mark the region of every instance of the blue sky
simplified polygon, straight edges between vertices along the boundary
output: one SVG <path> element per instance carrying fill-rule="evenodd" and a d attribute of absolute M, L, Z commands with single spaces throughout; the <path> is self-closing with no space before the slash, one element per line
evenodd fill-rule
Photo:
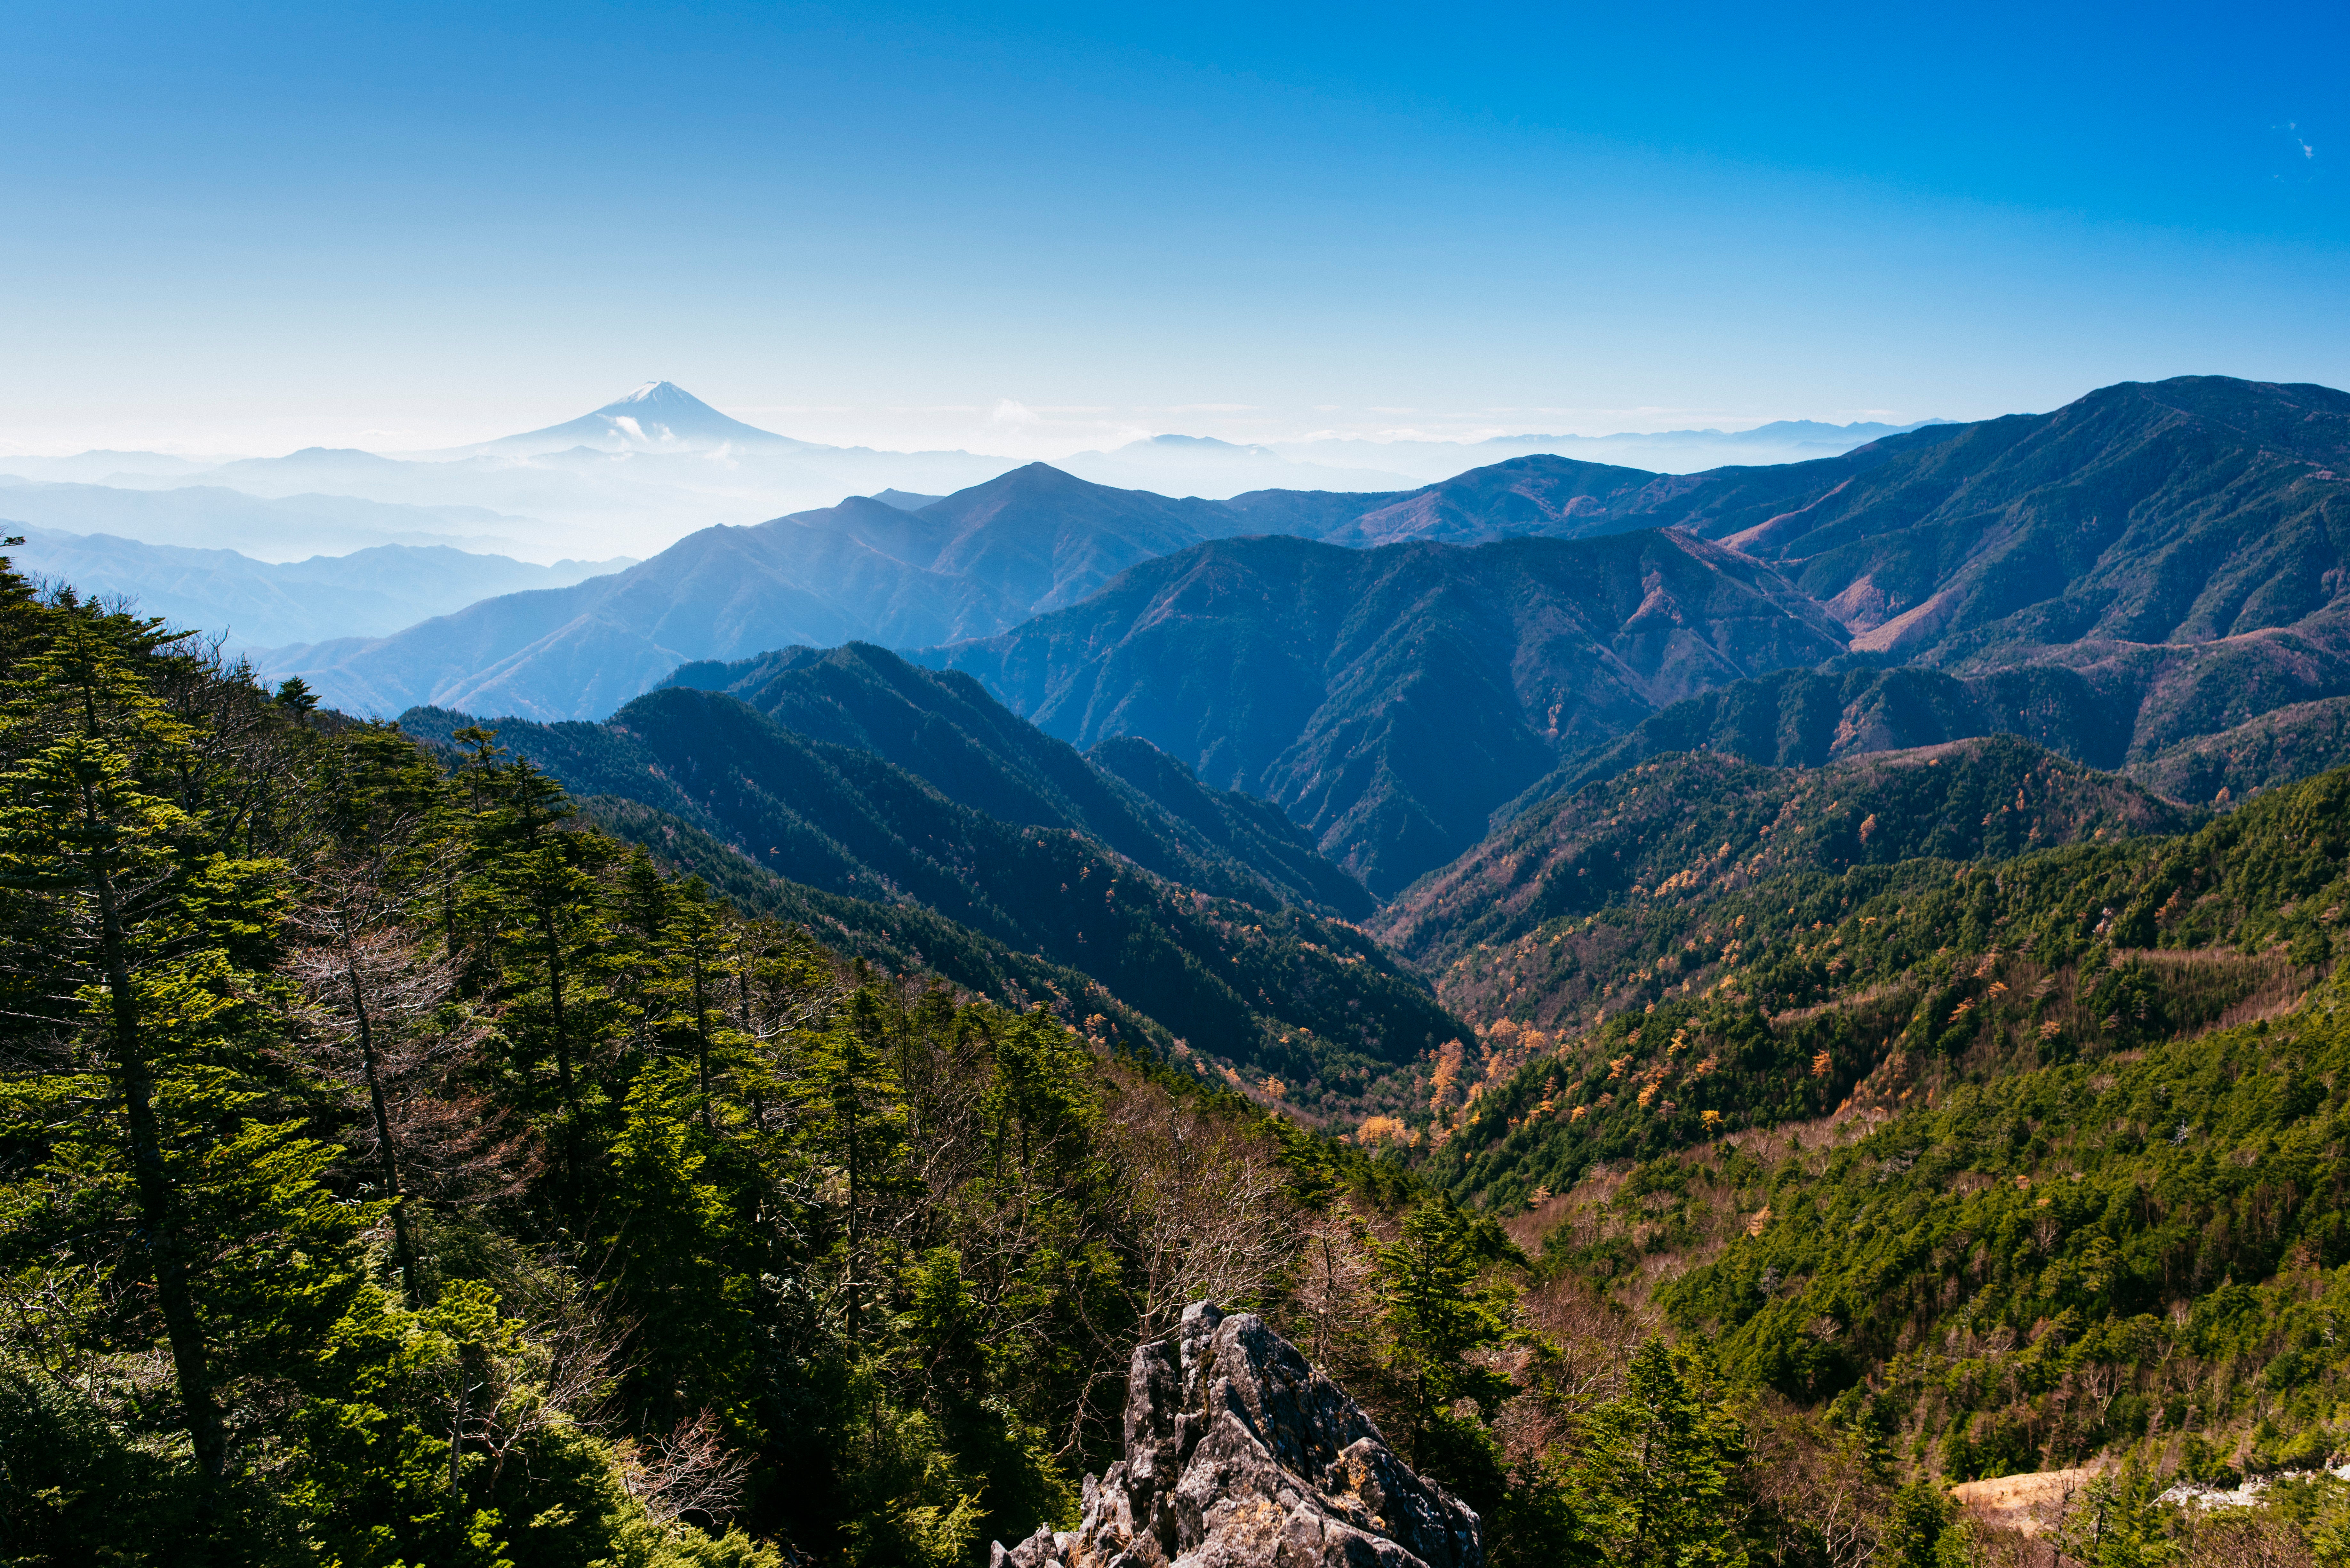
<path fill-rule="evenodd" d="M 2053 406 L 2100 383 L 2198 371 L 2350 385 L 2350 195 L 2342 178 L 2350 7 L 914 7 L 648 5 L 144 7 L 0 5 L 0 443 L 36 451 L 106 442 L 265 452 L 317 441 L 392 449 L 479 438 L 566 419 L 649 378 L 670 378 L 742 419 L 810 438 L 1047 454 L 1160 429 L 1250 438 L 1646 429 L 1790 418 L 1966 417 Z"/>

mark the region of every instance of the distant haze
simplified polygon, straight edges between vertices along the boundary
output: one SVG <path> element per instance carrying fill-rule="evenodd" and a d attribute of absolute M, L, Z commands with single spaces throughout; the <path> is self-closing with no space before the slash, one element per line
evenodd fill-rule
<path fill-rule="evenodd" d="M 267 562 L 384 545 L 455 545 L 540 562 L 652 553 L 702 526 L 746 524 L 886 490 L 936 496 L 976 484 L 1022 464 L 1000 451 L 953 448 L 908 451 L 816 441 L 736 418 L 667 380 L 647 382 L 586 413 L 544 426 L 438 448 L 311 447 L 283 454 L 209 460 L 109 446 L 59 456 L 0 455 L 0 520 L 174 546 L 234 550 Z M 1237 441 L 1168 430 L 1063 458 L 1066 471 L 1115 487 L 1217 500 L 1261 489 L 1377 493 L 1404 489 L 1515 457 L 1549 452 L 1668 472 L 1833 456 L 1907 426 L 1781 421 L 1748 431 L 1684 430 L 1634 435 L 1518 431 L 1471 441 L 1317 434 L 1271 441 Z"/>

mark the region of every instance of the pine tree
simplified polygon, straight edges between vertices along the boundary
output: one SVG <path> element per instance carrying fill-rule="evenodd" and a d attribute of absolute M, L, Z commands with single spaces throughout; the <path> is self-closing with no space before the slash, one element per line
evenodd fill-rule
<path fill-rule="evenodd" d="M 32 603 L 20 577 L 5 578 L 13 640 L 32 644 L 12 669 L 0 742 L 12 763 L 0 779 L 0 883 L 19 896 L 10 933 L 14 972 L 29 1012 L 50 1020 L 69 1038 L 88 1028 L 90 1047 L 65 1060 L 109 1069 L 121 1117 L 115 1148 L 127 1163 L 137 1210 L 136 1247 L 163 1323 L 187 1433 L 203 1478 L 219 1479 L 229 1462 L 209 1345 L 194 1295 L 197 1239 L 162 1101 L 172 1086 L 156 1019 L 161 1004 L 204 990 L 209 912 L 193 907 L 217 866 L 200 819 L 149 784 L 182 774 L 196 737 L 140 680 L 132 662 L 171 644 L 158 626 L 85 607 L 52 609 Z"/>
<path fill-rule="evenodd" d="M 506 763 L 494 749 L 493 733 L 477 728 L 459 732 L 458 738 L 475 747 L 462 777 L 482 806 L 472 829 L 475 870 L 471 907 L 497 952 L 509 1041 L 519 1049 L 515 1065 L 526 1083 L 547 1060 L 556 1069 L 556 1111 L 549 1132 L 564 1169 L 562 1205 L 577 1218 L 589 1209 L 588 1152 L 595 1137 L 586 1068 L 590 1046 L 600 1039 L 598 969 L 606 954 L 605 893 L 598 877 L 615 856 L 616 846 L 599 835 L 570 830 L 576 809 L 560 785 L 524 759 Z"/>
<path fill-rule="evenodd" d="M 303 893 L 288 924 L 312 945 L 292 965 L 336 1032 L 347 1034 L 368 1105 L 380 1195 L 389 1201 L 396 1265 L 407 1305 L 420 1305 L 417 1246 L 389 1092 L 398 1027 L 431 1013 L 454 995 L 455 978 L 447 963 L 432 964 L 407 935 L 407 923 L 434 890 L 436 863 L 452 862 L 456 846 L 436 829 L 446 797 L 436 769 L 398 732 L 366 726 L 343 737 L 332 747 L 317 784 L 316 842 L 296 878 Z"/>
<path fill-rule="evenodd" d="M 1632 1356 L 1625 1395 L 1598 1407 L 1586 1418 L 1570 1485 L 1581 1494 L 1584 1533 L 1597 1554 L 1607 1561 L 1669 1564 L 1674 1568 L 1742 1568 L 1748 1558 L 1736 1524 L 1740 1512 L 1736 1477 L 1746 1449 L 1743 1428 L 1731 1410 L 1711 1366 L 1696 1353 L 1670 1346 L 1652 1335 Z"/>
<path fill-rule="evenodd" d="M 233 1550 L 231 1485 L 275 1461 L 279 1416 L 335 1378 L 330 1349 L 336 1324 L 369 1293 L 357 1239 L 376 1217 L 369 1207 L 338 1200 L 325 1182 L 337 1153 L 306 1134 L 316 1102 L 276 1049 L 286 1030 L 267 979 L 286 892 L 283 862 L 248 852 L 277 833 L 306 737 L 268 715 L 252 686 L 182 652 L 154 625 L 62 597 L 42 605 L 0 568 L 6 628 L 5 704 L 0 704 L 0 940 L 10 1073 L 0 1084 L 0 1143 L 12 1151 L 0 1273 L 83 1286 L 100 1314 L 78 1342 L 44 1347 L 85 1366 L 82 1397 L 120 1399 L 128 1388 L 107 1354 L 161 1340 L 202 1502 L 183 1557 Z"/>
<path fill-rule="evenodd" d="M 1477 1400 L 1488 1410 L 1509 1390 L 1508 1379 L 1472 1360 L 1475 1352 L 1502 1344 L 1510 1332 L 1504 1295 L 1483 1282 L 1484 1263 L 1471 1249 L 1469 1220 L 1448 1196 L 1425 1199 L 1407 1216 L 1399 1241 L 1379 1249 L 1379 1277 L 1389 1345 L 1387 1362 L 1401 1394 L 1408 1447 L 1415 1463 L 1425 1463 L 1459 1446 L 1460 1428 L 1450 1411 L 1462 1398 Z"/>
<path fill-rule="evenodd" d="M 813 1149 L 821 1162 L 839 1175 L 838 1289 L 848 1336 L 855 1341 L 888 1272 L 879 1244 L 890 1201 L 907 1193 L 905 1117 L 901 1092 L 885 1043 L 885 1006 L 878 986 L 868 981 L 851 997 L 845 1019 L 808 1044 L 803 1059 Z"/>
<path fill-rule="evenodd" d="M 694 1056 L 702 1119 L 706 1129 L 715 1129 L 712 1073 L 713 1054 L 729 1051 L 737 1042 L 721 1010 L 719 992 L 727 969 L 729 927 L 723 911 L 699 878 L 688 877 L 677 886 L 660 931 L 672 968 L 678 972 L 682 1029 Z"/>

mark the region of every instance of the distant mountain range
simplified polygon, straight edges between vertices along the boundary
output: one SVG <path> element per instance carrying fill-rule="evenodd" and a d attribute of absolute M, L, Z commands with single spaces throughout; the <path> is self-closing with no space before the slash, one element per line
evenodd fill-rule
<path fill-rule="evenodd" d="M 200 463 L 151 452 L 94 452 L 57 459 L 0 458 L 0 472 L 47 483 L 97 483 L 70 516 L 42 513 L 25 520 L 157 542 L 253 548 L 259 538 L 253 515 L 213 520 L 212 534 L 185 529 L 186 503 L 159 511 L 139 492 L 196 489 L 241 496 L 249 514 L 259 500 L 320 511 L 320 503 L 404 510 L 372 521 L 378 535 L 348 543 L 351 523 L 323 516 L 310 534 L 293 533 L 279 554 L 291 556 L 385 542 L 447 542 L 549 559 L 588 552 L 641 554 L 708 524 L 745 523 L 891 485 L 945 493 L 1016 467 L 1012 460 L 958 452 L 901 453 L 801 442 L 731 419 L 668 382 L 655 382 L 576 420 L 540 430 L 441 451 L 381 454 L 352 449 L 309 448 L 282 456 Z M 470 508 L 471 526 L 423 521 L 421 512 L 458 516 Z"/>
<path fill-rule="evenodd" d="M 383 639 L 354 638 L 276 651 L 267 667 L 279 676 L 298 674 L 330 701 L 357 711 L 388 713 L 419 703 L 546 719 L 597 717 L 656 684 L 684 660 L 737 659 L 789 644 L 828 646 L 856 639 L 906 649 L 991 636 L 1092 595 L 1125 569 L 1207 541 L 1258 533 L 1340 538 L 1355 543 L 1581 535 L 1618 525 L 1593 491 L 1621 498 L 1656 476 L 1536 456 L 1403 493 L 1256 491 L 1219 503 L 1095 485 L 1038 462 L 943 497 L 859 497 L 748 528 L 706 528 L 629 571 L 550 597 L 536 593 L 493 599 Z"/>
<path fill-rule="evenodd" d="M 0 521 L 84 535 L 103 535 L 154 545 L 234 551 L 264 561 L 293 561 L 389 545 L 441 545 L 496 554 L 518 548 L 541 526 L 536 520 L 471 505 L 396 504 L 307 491 L 272 499 L 221 484 L 182 485 L 151 491 L 68 482 L 26 482 L 0 475 Z"/>
<path fill-rule="evenodd" d="M 1139 735 L 1193 766 L 1204 781 L 1274 799 L 1315 834 L 1322 849 L 1385 897 L 1482 837 L 1490 812 L 1548 770 L 1561 751 L 1620 733 L 1662 705 L 1755 672 L 1816 662 L 1841 650 L 1840 628 L 1773 569 L 1687 535 L 1646 530 L 1586 540 L 1525 538 L 1483 545 L 1415 544 L 1363 551 L 1271 535 L 1210 544 L 1134 568 L 1094 598 L 998 636 L 920 656 L 972 674 L 1015 711 L 1083 746 L 1119 733 Z"/>
<path fill-rule="evenodd" d="M 1388 491 L 1410 489 L 1419 482 L 1418 472 L 1431 462 L 1441 466 L 1432 477 L 1444 477 L 1485 460 L 1463 448 L 1453 448 L 1451 462 L 1431 454 L 1405 469 L 1381 463 L 1374 456 L 1353 462 L 1320 462 L 1297 457 L 1271 445 L 1234 443 L 1211 438 L 1170 433 L 1138 440 L 1107 452 L 1081 452 L 1055 461 L 1055 467 L 1089 481 L 1120 488 L 1153 490 L 1171 494 L 1227 498 L 1244 492 L 1275 487 L 1342 491 Z"/>
<path fill-rule="evenodd" d="M 205 485 L 270 498 L 333 495 L 425 509 L 473 505 L 498 515 L 494 531 L 526 550 L 553 556 L 593 549 L 642 554 L 705 525 L 743 524 L 891 484 L 945 492 L 978 482 L 1011 467 L 1004 460 L 962 453 L 886 453 L 784 444 L 753 449 L 608 450 L 581 444 L 537 454 L 493 452 L 451 457 L 390 458 L 354 450 L 308 449 L 277 458 L 243 460 L 166 482 L 124 474 L 116 483 L 132 488 L 184 486 L 191 477 Z"/>
<path fill-rule="evenodd" d="M 1328 465 L 1371 464 L 1425 481 L 1523 455 L 1546 454 L 1669 473 L 1692 472 L 1724 466 L 1792 463 L 1836 455 L 1885 437 L 1949 421 L 1935 420 L 1898 425 L 1868 421 L 1840 425 L 1811 421 L 1779 421 L 1740 431 L 1700 429 L 1589 436 L 1534 433 L 1494 437 L 1475 441 L 1335 439 L 1270 442 L 1267 451 L 1287 460 Z"/>
<path fill-rule="evenodd" d="M 1692 742 L 1784 764 L 2013 729 L 2100 767 L 2141 763 L 2285 706 L 2350 696 L 2350 598 L 2344 594 L 2350 398 L 2324 389 L 2191 379 L 2108 388 L 2054 413 L 1913 430 L 1828 459 L 1670 475 L 1545 455 L 1515 459 L 1403 493 L 1254 491 L 1219 502 L 1109 489 L 1037 463 L 937 500 L 861 498 L 746 529 L 710 529 L 627 572 L 561 590 L 496 598 L 389 638 L 286 650 L 270 663 L 354 708 L 387 713 L 418 702 L 553 719 L 606 712 L 691 659 L 743 659 L 774 647 L 874 641 L 973 675 L 1013 709 L 1078 744 L 1139 734 L 1213 784 L 1276 800 L 1378 893 L 1391 893 L 1479 841 L 1492 813 Z M 1779 674 L 1841 658 L 1850 669 L 1816 677 Z"/>
<path fill-rule="evenodd" d="M 2179 752 L 2284 706 L 2350 696 L 2350 403 L 2329 389 L 2195 378 L 2108 388 L 2054 413 L 1918 430 L 1815 462 L 1660 477 L 1547 458 L 1464 475 L 1431 494 L 1375 512 L 1427 532 L 1500 521 L 1594 537 L 1638 528 L 1617 549 L 1573 557 L 1598 601 L 1621 604 L 1633 554 L 1643 597 L 1622 632 L 1669 623 L 1686 659 L 1640 680 L 1617 678 L 1592 617 L 1563 618 L 1544 595 L 1461 593 L 1443 556 L 1376 550 L 1352 560 L 1417 565 L 1372 596 L 1352 595 L 1357 567 L 1297 593 L 1260 561 L 1303 556 L 1304 546 L 1209 545 L 1136 569 L 1091 602 L 926 658 L 972 672 L 1016 711 L 1081 743 L 1111 732 L 1141 734 L 1216 782 L 1279 799 L 1378 892 L 1391 894 L 1476 841 L 1483 815 L 1557 794 L 1659 752 L 1709 744 L 1763 762 L 1812 765 L 1839 755 L 2014 729 L 2095 765 L 2159 764 L 2181 780 L 2232 766 Z M 1689 600 L 1664 563 L 1702 541 L 1754 591 Z M 2258 748 L 2299 768 L 2324 764 L 2324 750 L 2271 735 Z M 1769 674 L 1834 656 L 1861 664 L 1859 674 Z M 1513 559 L 1524 543 L 1465 554 Z M 1671 710 L 1673 681 L 1694 701 Z"/>
<path fill-rule="evenodd" d="M 260 649 L 335 635 L 390 631 L 498 593 L 562 587 L 632 566 L 627 558 L 600 562 L 563 561 L 543 566 L 440 546 L 382 545 L 346 555 L 285 563 L 262 562 L 234 552 L 154 545 L 116 537 L 26 528 L 25 544 L 7 552 L 20 569 L 91 596 L 132 599 L 142 613 L 163 616 L 175 626 L 203 628 L 224 637 L 232 649 Z"/>
<path fill-rule="evenodd" d="M 1307 826 L 1320 849 L 1384 897 L 1463 852 L 1520 809 L 1665 752 L 1701 745 L 1772 765 L 1802 765 L 2005 730 L 2196 798 L 2272 783 L 2329 757 L 2350 666 L 2350 396 L 2323 388 L 2187 378 L 2106 388 L 2051 413 L 1908 430 L 1811 462 L 1669 473 L 1538 453 L 1392 492 L 1263 488 L 1216 500 L 1112 488 L 1036 463 L 941 494 L 907 486 L 746 527 L 706 528 L 624 573 L 488 599 L 383 638 L 350 637 L 273 652 L 269 675 L 300 674 L 337 704 L 385 714 L 420 704 L 552 721 L 608 713 L 693 660 L 743 661 L 777 649 L 868 641 L 972 674 L 1013 710 L 1076 744 L 1139 735 L 1218 788 L 1261 794 Z M 705 463 L 746 437 L 705 406 L 661 385 L 534 440 L 609 439 L 616 448 L 407 464 L 362 453 L 307 453 L 261 465 L 284 483 L 362 473 Z"/>
<path fill-rule="evenodd" d="M 218 456 L 196 458 L 135 450 L 93 449 L 74 454 L 55 456 L 0 454 L 0 473 L 36 481 L 109 484 L 129 481 L 152 482 L 191 475 L 213 469 L 233 459 Z"/>
<path fill-rule="evenodd" d="M 708 452 L 739 449 L 811 452 L 838 451 L 764 431 L 724 415 L 668 381 L 645 383 L 620 399 L 579 418 L 543 429 L 438 452 L 404 454 L 411 457 L 447 458 L 488 455 L 534 456 L 581 448 L 608 452 Z"/>
<path fill-rule="evenodd" d="M 200 460 L 144 452 L 95 451 L 67 457 L 0 457 L 0 475 L 96 487 L 70 515 L 36 512 L 24 521 L 156 543 L 232 548 L 288 560 L 385 543 L 443 543 L 546 560 L 585 554 L 647 554 L 705 525 L 737 525 L 836 503 L 846 495 L 904 491 L 941 497 L 1023 465 L 1015 459 L 958 451 L 901 452 L 804 441 L 728 417 L 668 381 L 653 381 L 586 415 L 537 430 L 437 451 L 385 453 L 316 447 L 278 457 Z M 1263 489 L 1398 492 L 1509 457 L 1552 451 L 1626 462 L 1624 441 L 1658 442 L 1650 466 L 1672 471 L 1722 462 L 1773 462 L 1857 446 L 1887 427 L 1781 425 L 1751 433 L 1679 432 L 1651 438 L 1512 437 L 1479 443 L 1438 441 L 1243 444 L 1171 432 L 1066 460 L 1063 470 L 1115 487 L 1215 499 Z M 271 515 L 179 500 L 159 514 L 130 493 L 190 487 L 301 505 Z M 441 511 L 445 517 L 338 518 L 323 502 Z"/>
<path fill-rule="evenodd" d="M 1035 464 L 910 511 L 867 496 L 749 528 L 706 528 L 629 571 L 558 593 L 498 597 L 381 639 L 349 639 L 277 652 L 268 664 L 274 674 L 299 674 L 332 701 L 357 711 L 390 713 L 420 704 L 547 719 L 598 717 L 659 683 L 685 660 L 740 658 L 789 644 L 829 646 L 857 639 L 905 647 L 989 634 L 1092 592 L 1126 566 L 1244 525 L 1218 504 L 1105 490 Z"/>

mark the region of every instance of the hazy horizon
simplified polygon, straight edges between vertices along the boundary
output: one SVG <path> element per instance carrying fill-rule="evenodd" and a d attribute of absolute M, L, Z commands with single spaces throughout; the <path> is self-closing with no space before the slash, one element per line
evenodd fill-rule
<path fill-rule="evenodd" d="M 817 444 L 891 452 L 952 451 L 1016 462 L 1052 461 L 1174 435 L 1213 440 L 1238 446 L 1302 446 L 1320 442 L 1478 444 L 1519 436 L 1598 440 L 1695 434 L 1742 435 L 1776 424 L 1905 426 L 1944 417 L 1880 410 L 1757 414 L 1688 410 L 1591 410 L 1541 409 L 1434 413 L 1419 423 L 1397 422 L 1401 410 L 1376 410 L 1388 420 L 1330 423 L 1331 410 L 1305 410 L 1326 418 L 1318 424 L 1305 416 L 1279 424 L 1257 410 L 1079 410 L 1118 419 L 1083 435 L 1067 431 L 1069 410 L 1002 407 L 982 410 L 919 406 L 907 410 L 808 409 L 794 405 L 712 403 L 722 413 L 776 434 Z M 307 449 L 356 450 L 400 459 L 423 459 L 562 422 L 615 400 L 610 397 L 550 416 L 537 409 L 516 415 L 503 428 L 475 431 L 432 445 L 391 445 L 381 425 L 359 432 L 367 438 L 305 440 L 273 451 L 255 441 L 224 442 L 141 439 L 136 431 L 110 430 L 60 440 L 38 448 L 0 434 L 0 458 L 61 458 L 96 452 L 142 452 L 215 462 L 282 456 Z M 890 429 L 889 418 L 916 413 L 931 421 Z M 1151 413 L 1167 414 L 1168 423 L 1149 424 Z"/>

